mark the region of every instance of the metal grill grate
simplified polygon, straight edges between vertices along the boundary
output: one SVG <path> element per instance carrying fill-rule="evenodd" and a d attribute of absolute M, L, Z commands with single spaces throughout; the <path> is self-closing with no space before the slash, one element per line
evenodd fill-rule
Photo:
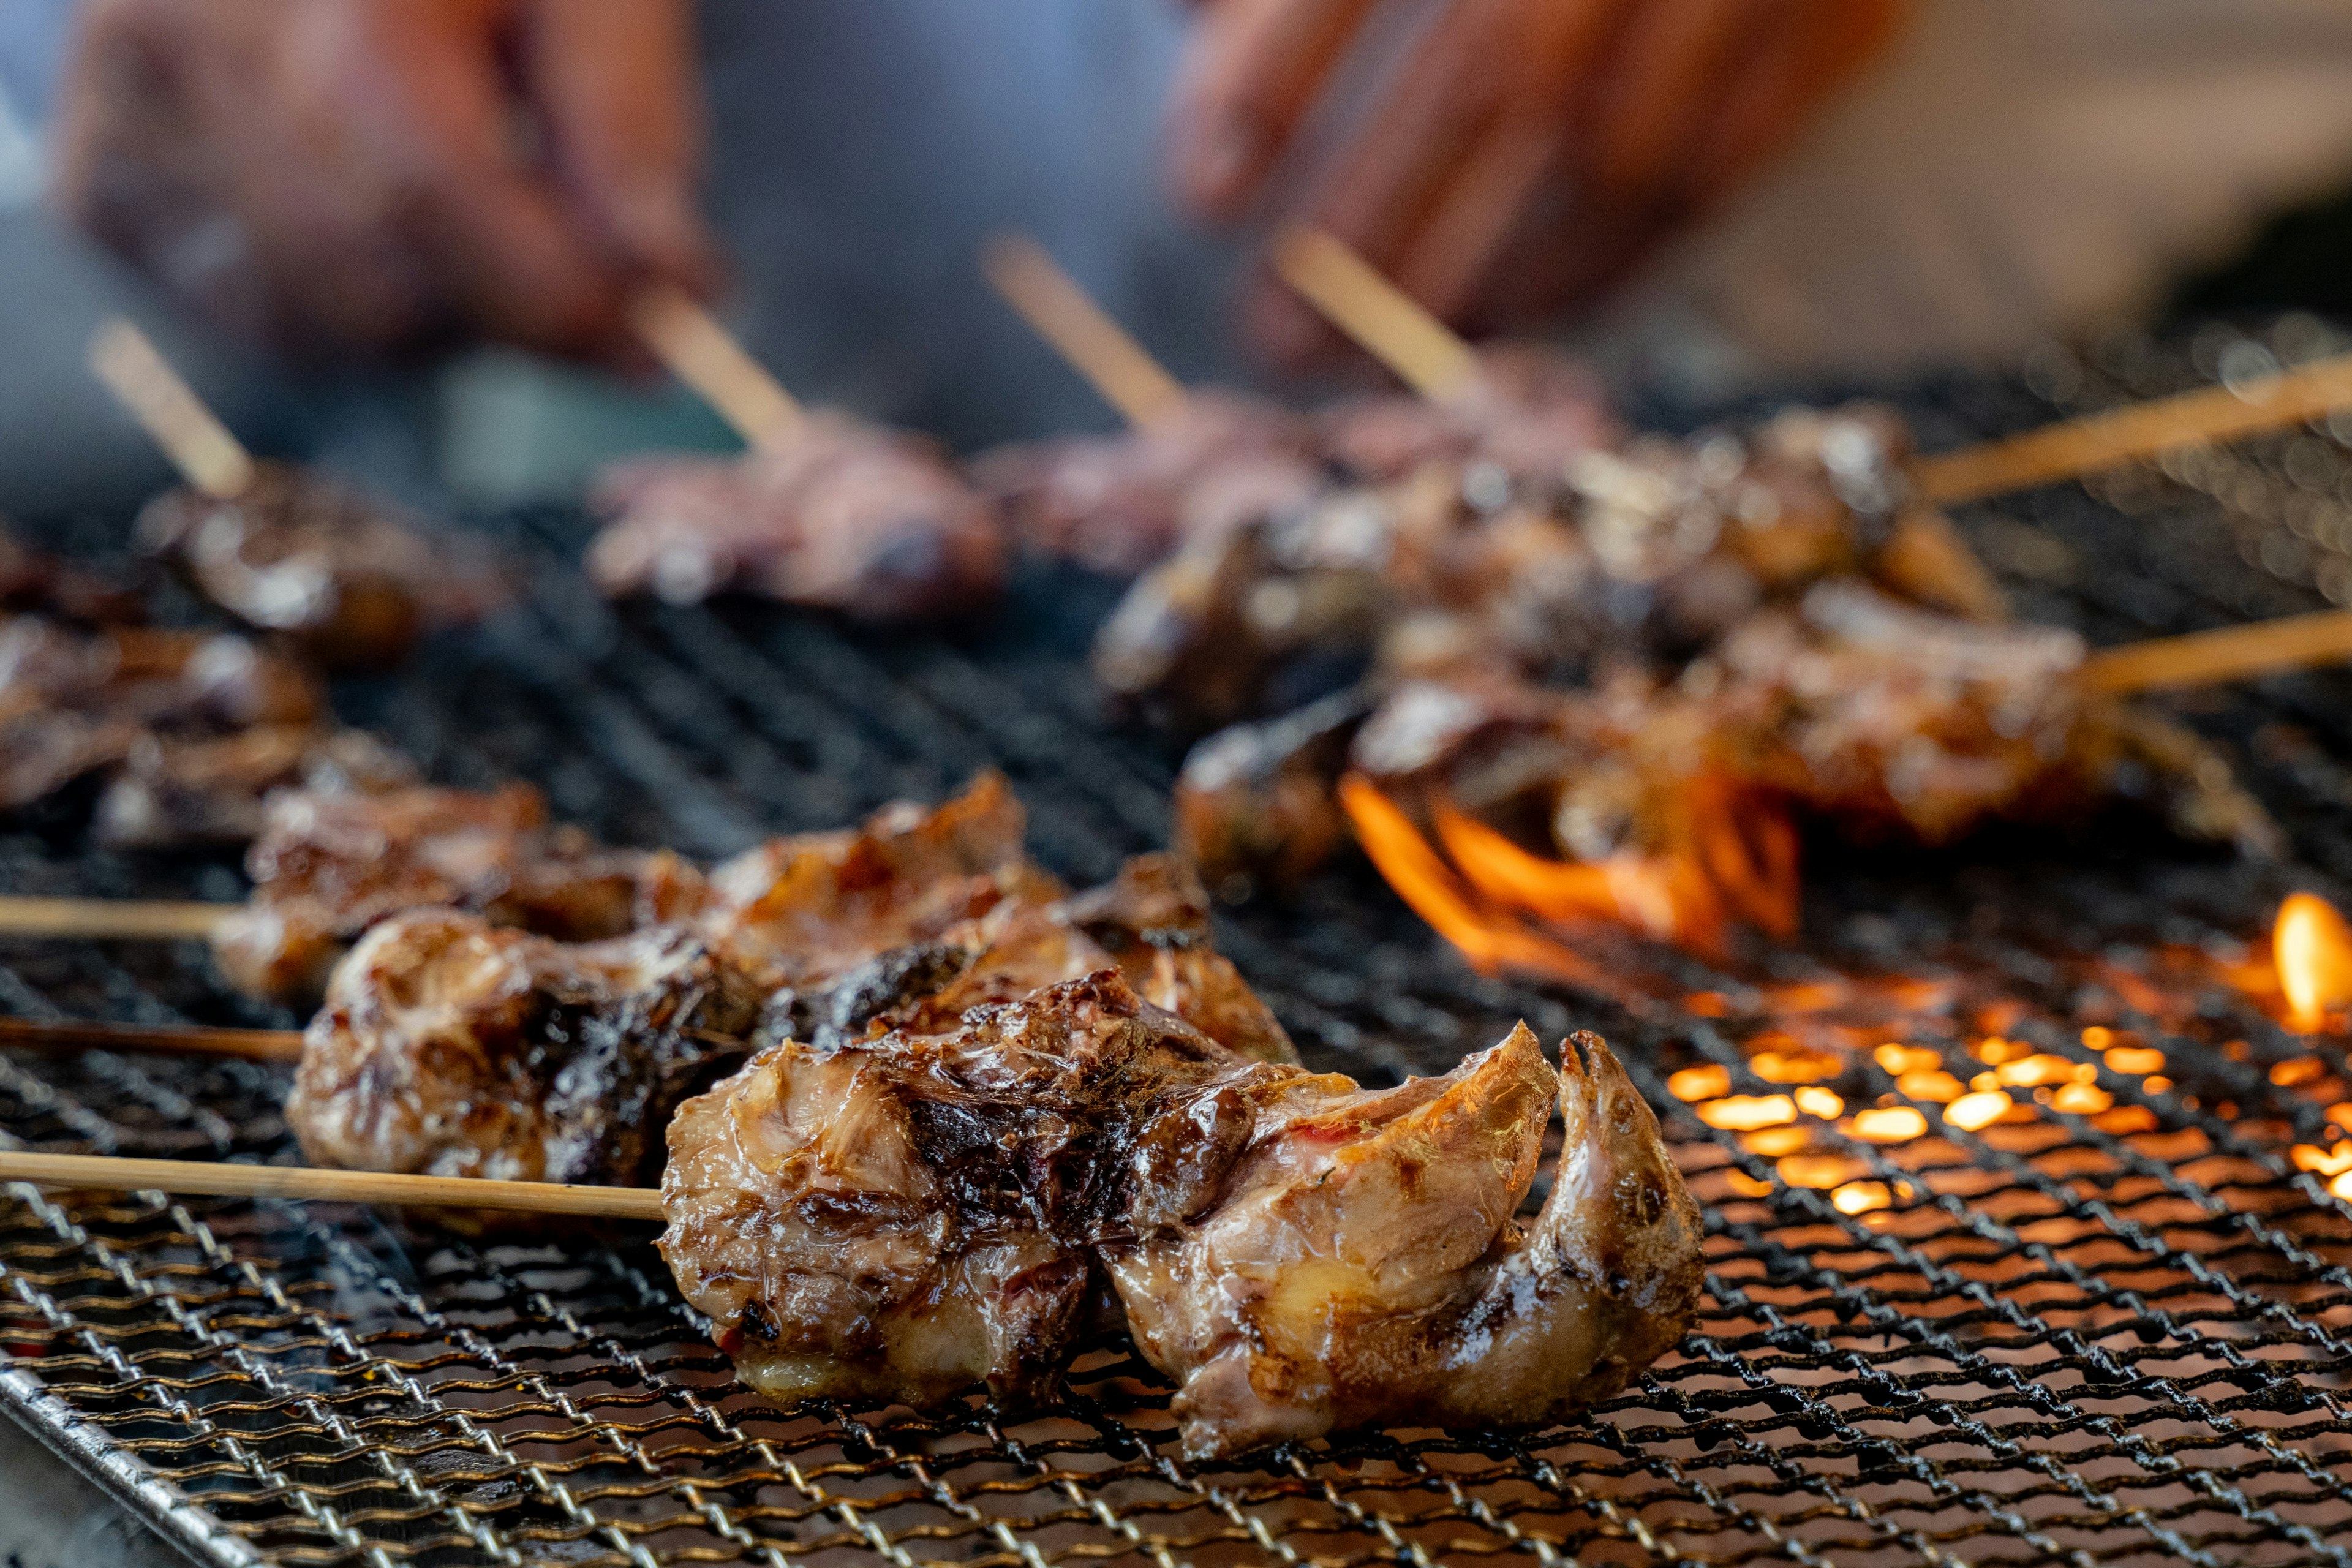
<path fill-rule="evenodd" d="M 326 1205 L 40 1197 L 20 1188 L 0 1212 L 0 1401 L 198 1556 L 216 1562 L 964 1564 L 1524 1562 L 2267 1563 L 2352 1561 L 2351 1214 L 2327 1193 L 2332 1111 L 2352 1121 L 2344 1042 L 2288 1035 L 2231 978 L 2283 888 L 2352 875 L 2352 678 L 2327 673 L 2198 705 L 2196 721 L 2235 745 L 2308 863 L 2289 872 L 2205 859 L 2160 840 L 2012 838 L 1980 860 L 1824 855 L 1809 889 L 1808 945 L 1743 978 L 1682 971 L 1717 1016 L 1660 1026 L 1465 972 L 1360 871 L 1230 921 L 1223 939 L 1318 1064 L 1374 1079 L 1444 1068 L 1524 1014 L 1549 1038 L 1589 1020 L 1624 1046 L 1653 1103 L 1681 1108 L 1668 1131 L 1709 1214 L 1710 1301 L 1682 1352 L 1586 1421 L 1541 1434 L 1392 1432 L 1204 1470 L 1174 1458 L 1163 1383 L 1116 1342 L 1083 1360 L 1067 1399 L 1045 1411 L 774 1409 L 739 1388 L 641 1239 L 554 1233 L 536 1246 L 483 1246 Z M 937 795 L 982 763 L 1004 766 L 1031 806 L 1039 857 L 1082 880 L 1161 836 L 1171 760 L 1158 745 L 1103 729 L 1076 653 L 1103 586 L 1033 577 L 1005 626 L 965 638 L 856 643 L 821 623 L 749 608 L 609 610 L 564 567 L 572 519 L 507 519 L 511 542 L 543 558 L 518 617 L 444 645 L 406 676 L 341 692 L 347 717 L 380 727 L 455 784 L 522 773 L 609 836 L 720 854 L 770 832 L 833 824 L 890 795 Z M 2352 589 L 2352 466 L 2342 441 L 2305 435 L 1977 510 L 1964 521 L 2038 615 L 2105 641 L 2310 606 Z M 100 1057 L 0 1059 L 0 1127 L 29 1147 L 206 1158 L 290 1156 L 270 1071 Z M 2036 385 L 1942 387 L 1913 409 L 1933 444 L 2182 384 L 2272 346 L 2329 347 L 2305 322 L 2227 335 L 2040 363 Z M 289 1022 L 214 989 L 194 950 L 0 945 L 0 1010 L 161 1021 Z M 0 839 L 0 885 L 14 890 L 234 893 L 221 865 L 125 861 L 84 849 L 65 812 Z M 1916 1069 L 1990 1075 L 2017 1103 L 2008 1118 L 1962 1131 Z M 1877 1142 L 1854 1113 L 1909 1110 L 1932 1134 Z"/>

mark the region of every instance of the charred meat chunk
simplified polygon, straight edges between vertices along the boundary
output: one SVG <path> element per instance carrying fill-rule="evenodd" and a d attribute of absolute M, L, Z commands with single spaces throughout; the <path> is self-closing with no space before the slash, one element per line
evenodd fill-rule
<path fill-rule="evenodd" d="M 1364 1426 L 1522 1426 L 1548 1423 L 1616 1392 L 1679 1341 L 1696 1313 L 1702 1278 L 1700 1215 L 1661 1142 L 1655 1119 L 1597 1037 L 1578 1036 L 1556 1074 L 1526 1026 L 1444 1077 L 1369 1091 L 1335 1074 L 1246 1084 L 1254 1116 L 1246 1148 L 1222 1173 L 1214 1202 L 1105 1250 L 1137 1347 L 1179 1384 L 1174 1403 L 1187 1452 L 1202 1458 Z M 1533 1180 L 1553 1101 L 1564 1117 L 1564 1149 L 1549 1195 L 1532 1222 L 1515 1218 Z"/>
<path fill-rule="evenodd" d="M 825 413 L 810 416 L 789 444 L 733 458 L 669 457 L 623 463 L 602 477 L 592 500 L 611 521 L 593 543 L 587 562 L 591 574 L 608 595 L 648 592 L 673 603 L 694 603 L 720 591 L 736 590 L 878 619 L 961 611 L 993 595 L 1003 574 L 1004 545 L 995 513 L 929 442 Z"/>
<path fill-rule="evenodd" d="M 124 627 L 90 632 L 40 616 L 0 617 L 0 810 L 20 808 L 87 774 L 116 768 L 148 737 L 213 739 L 256 725 L 317 727 L 324 708 L 317 683 L 307 672 L 233 636 Z"/>
<path fill-rule="evenodd" d="M 355 1169 L 553 1182 L 644 1184 L 655 1181 L 663 1152 L 662 1134 L 677 1105 L 741 1062 L 756 1003 L 690 934 L 659 929 L 599 943 L 566 944 L 455 911 L 425 909 L 395 916 L 371 930 L 336 971 L 323 1007 L 310 1025 L 287 1115 L 311 1164 Z"/>
<path fill-rule="evenodd" d="M 663 904 L 691 906 L 701 898 L 700 878 L 673 856 L 607 849 L 576 827 L 550 826 L 541 796 L 528 785 L 511 784 L 489 794 L 420 786 L 368 795 L 295 789 L 270 797 L 263 832 L 247 852 L 247 867 L 256 887 L 246 906 L 223 921 L 213 938 L 215 960 L 233 983 L 254 995 L 293 1001 L 317 994 L 344 948 L 377 921 L 402 910 L 444 907 L 477 911 L 494 922 L 577 942 L 618 935 L 671 913 Z"/>
<path fill-rule="evenodd" d="M 500 565 L 487 548 L 312 470 L 264 462 L 245 492 L 226 500 L 183 487 L 151 501 L 139 519 L 136 534 L 143 549 L 177 565 L 206 597 L 253 627 L 287 635 L 310 657 L 335 668 L 375 668 L 398 661 L 424 631 L 478 620 L 509 597 Z"/>
<path fill-rule="evenodd" d="M 951 1034 L 893 1034 L 829 1048 L 781 1041 L 681 1110 L 671 1127 L 662 1248 L 688 1301 L 710 1317 L 745 1381 L 773 1397 L 932 1403 L 983 1381 L 998 1394 L 1034 1394 L 1058 1378 L 1108 1277 L 1144 1354 L 1175 1379 L 1185 1448 L 1203 1458 L 1360 1424 L 1536 1424 L 1613 1391 L 1677 1340 L 1695 1311 L 1699 1279 L 1697 1213 L 1658 1142 L 1654 1121 L 1596 1040 L 1562 1082 L 1524 1030 L 1443 1079 L 1368 1092 L 1344 1078 L 1241 1058 L 1143 1000 L 1108 971 L 971 1013 Z M 1569 1114 L 1570 1143 L 1551 1200 L 1530 1226 L 1512 1217 L 1529 1187 L 1553 1096 Z"/>

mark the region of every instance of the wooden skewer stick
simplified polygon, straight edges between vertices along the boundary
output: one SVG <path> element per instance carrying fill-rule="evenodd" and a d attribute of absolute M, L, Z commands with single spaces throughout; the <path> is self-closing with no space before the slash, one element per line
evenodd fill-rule
<path fill-rule="evenodd" d="M 2352 658 L 2352 612 L 2326 611 L 2130 644 L 2093 654 L 2084 663 L 2080 677 L 2091 689 L 2116 693 L 2201 686 L 2332 663 Z"/>
<path fill-rule="evenodd" d="M 53 1021 L 0 1018 L 0 1047 L 68 1051 L 97 1049 L 119 1052 L 198 1055 L 256 1060 L 299 1060 L 305 1038 L 301 1031 L 182 1026 L 141 1026 L 75 1021 Z"/>
<path fill-rule="evenodd" d="M 255 467 L 249 454 L 165 360 L 143 332 L 126 318 L 115 317 L 103 323 L 92 336 L 87 352 L 89 368 L 149 434 L 194 488 L 225 500 L 241 494 L 251 483 Z"/>
<path fill-rule="evenodd" d="M 659 1190 L 291 1167 L 0 1152 L 0 1179 L 47 1187 L 349 1202 L 391 1205 L 495 1210 L 663 1222 L 665 1217 Z"/>
<path fill-rule="evenodd" d="M 2215 442 L 2294 425 L 2352 404 L 2352 356 L 2345 354 L 2233 388 L 2217 386 L 2045 426 L 2009 438 L 1913 460 L 1910 472 L 1917 496 L 1930 503 L 1949 503 L 2070 479 L 2186 446 Z"/>
<path fill-rule="evenodd" d="M 1137 427 L 1147 427 L 1174 415 L 1187 400 L 1183 386 L 1085 292 L 1038 243 L 1022 235 L 999 235 L 985 246 L 981 261 L 984 275 L 1008 304 L 1108 402 Z"/>
<path fill-rule="evenodd" d="M 242 905 L 219 903 L 16 896 L 0 895 L 0 935 L 142 940 L 205 939 Z"/>
<path fill-rule="evenodd" d="M 1277 273 L 1355 342 L 1383 363 L 1419 395 L 1433 402 L 1457 401 L 1471 395 L 1481 376 L 1476 353 L 1467 342 L 1338 238 L 1320 229 L 1297 226 L 1277 237 L 1271 254 Z"/>
<path fill-rule="evenodd" d="M 668 370 L 711 405 L 753 447 L 776 448 L 789 444 L 798 434 L 803 416 L 800 405 L 700 304 L 674 285 L 648 285 L 631 300 L 627 310 L 633 328 Z"/>

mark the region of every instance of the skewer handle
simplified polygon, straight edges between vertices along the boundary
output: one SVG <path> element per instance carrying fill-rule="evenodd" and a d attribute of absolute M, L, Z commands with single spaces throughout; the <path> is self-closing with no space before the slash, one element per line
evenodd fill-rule
<path fill-rule="evenodd" d="M 2070 479 L 2185 446 L 2214 442 L 2291 426 L 2352 404 L 2352 354 L 2325 360 L 2235 388 L 2218 386 L 2135 405 L 2094 416 L 2041 427 L 2018 436 L 1913 461 L 1910 475 L 1919 498 L 1945 504 Z"/>
<path fill-rule="evenodd" d="M 89 368 L 163 451 L 191 486 L 218 500 L 234 499 L 250 485 L 255 468 L 249 454 L 166 361 L 144 333 L 127 319 L 117 317 L 105 321 L 92 336 L 87 352 Z"/>
<path fill-rule="evenodd" d="M 698 302 L 676 286 L 654 283 L 633 298 L 627 310 L 633 328 L 668 371 L 716 409 L 747 443 L 756 447 L 781 447 L 795 438 L 803 417 L 800 404 Z"/>
<path fill-rule="evenodd" d="M 1173 415 L 1186 401 L 1182 385 L 1084 291 L 1039 244 L 1024 236 L 1004 235 L 992 239 L 982 253 L 982 270 L 991 283 L 1013 310 L 1133 426 L 1145 428 Z"/>
<path fill-rule="evenodd" d="M 220 923 L 242 906 L 219 903 L 15 896 L 0 896 L 0 936 L 169 940 L 209 937 Z"/>
<path fill-rule="evenodd" d="M 1433 402 L 1457 401 L 1470 395 L 1481 376 L 1476 354 L 1467 342 L 1338 238 L 1320 229 L 1300 226 L 1286 230 L 1274 242 L 1273 259 L 1277 273 L 1360 346 L 1383 363 L 1419 395 Z"/>
<path fill-rule="evenodd" d="M 2081 679 L 2091 689 L 2114 693 L 2193 687 L 2336 662 L 2352 657 L 2352 612 L 2328 611 L 2126 645 L 2092 655 L 2082 667 Z"/>
<path fill-rule="evenodd" d="M 0 1179 L 51 1187 L 290 1199 L 565 1215 L 660 1222 L 665 1218 L 658 1190 L 228 1163 L 0 1152 Z"/>
<path fill-rule="evenodd" d="M 299 1060 L 304 1038 L 300 1031 L 220 1027 L 120 1025 L 82 1021 L 53 1021 L 0 1018 L 0 1047 L 70 1051 L 95 1049 L 123 1052 L 198 1055 L 257 1060 Z"/>

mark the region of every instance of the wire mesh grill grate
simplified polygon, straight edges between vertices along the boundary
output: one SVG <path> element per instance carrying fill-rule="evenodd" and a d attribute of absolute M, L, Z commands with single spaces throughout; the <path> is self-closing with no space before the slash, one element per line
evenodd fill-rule
<path fill-rule="evenodd" d="M 2221 863 L 2153 839 L 2006 842 L 1982 861 L 1828 855 L 1811 880 L 1807 944 L 1736 976 L 1682 971 L 1708 1015 L 1656 1025 L 1461 969 L 1360 871 L 1230 920 L 1221 938 L 1318 1065 L 1376 1079 L 1444 1068 L 1524 1015 L 1549 1038 L 1591 1021 L 1624 1047 L 1708 1213 L 1709 1299 L 1695 1334 L 1634 1389 L 1570 1426 L 1540 1433 L 1387 1432 L 1202 1468 L 1176 1457 L 1163 1383 L 1120 1341 L 1096 1346 L 1050 1407 L 894 1412 L 772 1407 L 738 1386 L 642 1237 L 556 1231 L 520 1246 L 408 1229 L 352 1207 L 16 1194 L 0 1213 L 0 1401 L 200 1557 L 222 1563 L 1003 1565 L 1531 1562 L 2267 1563 L 2352 1562 L 2352 1214 L 2327 1191 L 2352 1100 L 2343 1041 L 2285 1032 L 2242 961 L 2280 891 L 2352 872 L 2352 679 L 2331 672 L 2192 705 L 2194 721 L 2235 746 L 2305 860 L 2290 869 Z M 1076 649 L 1101 586 L 1033 579 L 1007 630 L 877 646 L 756 608 L 610 610 L 562 566 L 572 519 L 505 519 L 511 543 L 542 557 L 524 610 L 341 700 L 455 784 L 521 773 L 611 837 L 722 854 L 767 833 L 834 824 L 891 795 L 936 795 L 984 763 L 1004 767 L 1030 805 L 1040 858 L 1078 880 L 1161 837 L 1171 757 L 1101 725 Z M 2110 640 L 2313 606 L 2352 587 L 2352 466 L 2342 442 L 2313 433 L 1975 510 L 1964 521 L 2033 614 Z M 26 1147 L 200 1158 L 289 1158 L 276 1074 L 252 1066 L 95 1057 L 0 1058 L 0 1127 Z M 0 945 L 0 1011 L 156 1021 L 289 1022 L 215 989 L 195 950 Z M 2262 335 L 2107 347 L 2021 387 L 1946 386 L 1912 409 L 1931 443 L 2186 384 L 2225 349 L 2331 345 L 2290 322 Z M 64 815 L 0 837 L 0 883 L 12 890 L 234 894 L 221 864 L 127 860 L 86 849 Z M 2009 1095 L 2004 1117 L 1958 1117 L 1952 1089 Z"/>

